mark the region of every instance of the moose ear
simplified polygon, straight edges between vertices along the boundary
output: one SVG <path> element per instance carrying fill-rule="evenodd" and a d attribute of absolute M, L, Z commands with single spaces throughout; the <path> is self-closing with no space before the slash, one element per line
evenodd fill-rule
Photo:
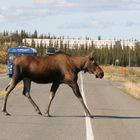
<path fill-rule="evenodd" d="M 94 58 L 95 52 L 93 50 L 88 56 L 90 60 L 93 60 Z"/>

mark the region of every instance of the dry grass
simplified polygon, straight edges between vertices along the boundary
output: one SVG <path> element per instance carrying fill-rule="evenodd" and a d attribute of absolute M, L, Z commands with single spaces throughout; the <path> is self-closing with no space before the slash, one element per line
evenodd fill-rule
<path fill-rule="evenodd" d="M 139 81 L 140 83 L 140 70 L 134 69 L 135 68 L 122 67 L 106 66 L 104 66 L 102 67 L 105 73 L 105 79 L 111 80 L 114 81 L 123 81 L 121 82 L 130 81 L 136 81 L 134 82 Z"/>
<path fill-rule="evenodd" d="M 4 73 L 7 72 L 7 66 L 6 65 L 2 65 L 6 63 L 7 59 L 7 52 L 8 46 L 2 45 L 0 45 L 0 73 Z"/>
<path fill-rule="evenodd" d="M 7 65 L 0 64 L 0 73 L 6 73 L 7 71 Z"/>
<path fill-rule="evenodd" d="M 5 63 L 7 58 L 7 51 L 0 50 L 0 63 Z"/>
<path fill-rule="evenodd" d="M 137 99 L 140 99 L 140 70 L 133 68 L 118 67 L 108 66 L 104 66 L 102 67 L 105 73 L 105 79 L 113 81 L 117 81 L 122 82 L 123 88 L 124 91 Z"/>
<path fill-rule="evenodd" d="M 133 96 L 137 99 L 140 99 L 140 83 L 134 83 L 129 81 L 124 83 L 124 88 L 127 93 Z"/>

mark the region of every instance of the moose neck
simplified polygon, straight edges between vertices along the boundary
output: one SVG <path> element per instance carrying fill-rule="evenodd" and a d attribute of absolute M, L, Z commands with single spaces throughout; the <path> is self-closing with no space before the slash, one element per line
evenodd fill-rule
<path fill-rule="evenodd" d="M 73 62 L 77 72 L 84 70 L 85 70 L 85 66 L 87 61 L 87 57 L 83 56 L 79 57 L 73 57 Z"/>

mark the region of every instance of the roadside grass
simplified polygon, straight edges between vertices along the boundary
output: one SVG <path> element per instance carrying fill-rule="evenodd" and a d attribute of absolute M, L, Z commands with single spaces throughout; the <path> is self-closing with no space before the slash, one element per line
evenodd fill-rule
<path fill-rule="evenodd" d="M 0 73 L 6 73 L 7 71 L 7 65 L 0 64 Z"/>
<path fill-rule="evenodd" d="M 129 82 L 125 82 L 124 84 L 124 88 L 125 92 L 129 94 L 137 99 L 140 99 L 140 83 L 136 83 L 128 81 Z"/>
<path fill-rule="evenodd" d="M 140 70 L 134 68 L 122 67 L 106 66 L 104 66 L 102 67 L 105 73 L 105 79 L 109 80 L 114 81 L 122 82 L 123 90 L 124 91 L 128 94 L 129 94 L 137 99 L 140 99 Z"/>

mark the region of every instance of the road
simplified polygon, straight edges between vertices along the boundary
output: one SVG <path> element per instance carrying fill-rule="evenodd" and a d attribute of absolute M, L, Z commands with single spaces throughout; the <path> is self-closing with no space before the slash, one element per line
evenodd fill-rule
<path fill-rule="evenodd" d="M 79 77 L 79 83 L 80 87 L 83 86 L 83 96 L 84 96 L 89 109 L 94 116 L 93 120 L 87 117 L 84 117 L 84 112 L 82 107 L 80 103 L 74 95 L 71 89 L 66 85 L 61 85 L 58 91 L 51 108 L 50 112 L 53 117 L 45 117 L 37 115 L 33 108 L 28 101 L 21 93 L 23 89 L 19 89 L 10 95 L 8 102 L 8 110 L 13 116 L 4 116 L 1 112 L 0 119 L 0 140 L 58 140 L 97 140 L 139 140 L 140 136 L 140 101 L 134 99 L 130 96 L 123 93 L 118 85 L 109 81 L 104 80 L 96 79 L 91 75 L 87 74 L 82 74 L 82 78 Z M 51 85 L 41 85 L 33 83 L 32 85 L 31 94 L 36 103 L 38 104 L 42 112 L 44 112 L 46 108 L 48 102 L 49 90 Z M 8 77 L 0 80 L 0 90 L 1 88 L 1 83 L 5 84 L 9 81 Z M 3 97 L 1 95 L 0 100 L 0 106 L 2 106 L 2 101 Z M 83 79 L 83 85 L 82 84 L 81 79 Z"/>

